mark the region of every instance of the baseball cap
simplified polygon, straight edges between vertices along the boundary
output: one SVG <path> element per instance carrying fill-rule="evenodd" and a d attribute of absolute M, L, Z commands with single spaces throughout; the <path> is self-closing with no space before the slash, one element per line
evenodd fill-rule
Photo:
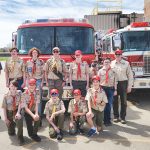
<path fill-rule="evenodd" d="M 35 85 L 36 84 L 36 80 L 34 79 L 30 79 L 28 83 L 30 84 L 28 85 Z"/>
<path fill-rule="evenodd" d="M 79 89 L 75 89 L 73 92 L 74 95 L 81 95 L 81 91 Z"/>
<path fill-rule="evenodd" d="M 115 55 L 122 55 L 123 51 L 119 49 L 118 48 L 115 52 Z"/>
<path fill-rule="evenodd" d="M 92 81 L 95 80 L 100 81 L 100 77 L 97 75 L 96 75 L 92 77 Z"/>

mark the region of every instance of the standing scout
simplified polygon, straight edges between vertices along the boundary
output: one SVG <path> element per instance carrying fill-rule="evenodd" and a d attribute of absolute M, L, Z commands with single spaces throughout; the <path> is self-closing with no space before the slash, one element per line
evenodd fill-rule
<path fill-rule="evenodd" d="M 88 62 L 82 61 L 82 52 L 80 50 L 76 50 L 75 53 L 75 61 L 73 61 L 70 65 L 70 70 L 69 68 L 70 76 L 70 86 L 72 86 L 74 90 L 75 89 L 80 89 L 81 91 L 81 95 L 83 96 L 83 100 L 85 98 L 86 94 L 86 89 L 90 88 L 89 87 L 89 67 L 87 63 Z"/>
<path fill-rule="evenodd" d="M 111 66 L 115 72 L 117 76 L 117 82 L 118 80 L 117 89 L 117 94 L 118 95 L 114 96 L 113 108 L 114 114 L 114 122 L 119 122 L 121 118 L 121 123 L 124 124 L 126 123 L 125 116 L 126 118 L 127 101 L 127 93 L 130 93 L 133 83 L 133 75 L 129 62 L 123 59 L 122 56 L 123 51 L 118 49 L 115 52 L 115 56 L 116 58 L 113 62 L 112 60 Z M 121 106 L 120 115 L 119 112 L 119 97 L 120 95 Z M 120 116 L 120 119 L 119 118 Z"/>
<path fill-rule="evenodd" d="M 2 105 L 3 111 L 4 109 L 4 119 L 8 129 L 8 134 L 11 136 L 15 135 L 15 123 L 17 126 L 18 130 L 17 135 L 19 143 L 21 146 L 24 142 L 23 133 L 23 118 L 21 114 L 21 111 L 23 106 L 21 100 L 21 94 L 22 92 L 18 90 L 17 92 L 17 89 L 18 85 L 17 81 L 11 81 L 9 86 L 9 90 L 7 94 L 5 94 Z"/>
<path fill-rule="evenodd" d="M 63 136 L 62 132 L 64 124 L 64 115 L 65 109 L 63 101 L 59 99 L 59 93 L 57 89 L 52 89 L 50 92 L 50 96 L 51 96 L 50 100 L 46 103 L 45 110 L 46 118 L 49 123 L 49 134 L 51 138 L 53 138 L 57 137 L 57 140 L 62 140 Z"/>
<path fill-rule="evenodd" d="M 10 51 L 11 56 L 10 59 L 7 60 L 5 66 L 5 70 L 4 68 L 5 73 L 6 83 L 6 87 L 10 87 L 9 86 L 10 81 L 15 80 L 17 80 L 18 84 L 18 90 L 24 91 L 23 90 L 23 89 L 25 86 L 25 81 L 26 83 L 25 76 L 25 68 L 24 61 L 18 57 L 18 52 L 20 51 L 16 48 L 11 48 Z"/>
<path fill-rule="evenodd" d="M 25 104 L 25 119 L 27 127 L 28 133 L 29 136 L 34 140 L 38 142 L 42 141 L 41 140 L 41 138 L 37 135 L 39 124 L 40 124 L 38 112 L 38 105 L 40 101 L 40 94 L 39 89 L 36 89 L 36 80 L 34 79 L 30 79 L 28 83 L 29 85 L 28 89 L 23 93 L 21 98 L 22 100 Z"/>
<path fill-rule="evenodd" d="M 81 91 L 79 89 L 75 89 L 73 92 L 74 99 L 70 100 L 69 104 L 68 113 L 70 113 L 70 118 L 69 133 L 73 135 L 77 133 L 79 133 L 83 134 L 84 132 L 82 128 L 83 125 L 86 120 L 86 116 L 85 116 L 87 112 L 87 106 L 86 101 L 81 100 Z"/>
<path fill-rule="evenodd" d="M 26 70 L 27 78 L 28 82 L 29 80 L 34 78 L 35 80 L 36 78 L 36 89 L 37 87 L 40 91 L 40 95 L 41 97 L 43 84 L 44 78 L 44 71 L 43 69 L 44 65 L 44 61 L 40 59 L 39 58 L 40 54 L 40 50 L 34 47 L 31 49 L 30 49 L 28 54 L 31 56 L 31 59 L 27 61 L 26 66 Z M 40 98 L 39 109 L 38 107 L 40 117 L 42 117 L 42 103 Z"/>
<path fill-rule="evenodd" d="M 46 85 L 49 86 L 49 90 L 54 89 L 58 89 L 59 91 L 59 96 L 60 100 L 62 98 L 63 90 L 63 86 L 65 85 L 66 77 L 66 65 L 64 61 L 64 60 L 61 59 L 59 53 L 60 55 L 60 49 L 58 47 L 54 47 L 52 51 L 53 56 L 49 59 L 47 61 L 45 65 L 45 75 Z"/>
<path fill-rule="evenodd" d="M 105 93 L 100 86 L 100 78 L 97 74 L 96 76 L 93 76 L 92 81 L 93 87 L 89 89 L 88 90 L 87 94 L 85 98 L 88 102 L 88 107 L 89 111 L 86 115 L 87 119 L 87 121 L 89 124 L 91 129 L 90 129 L 88 133 L 88 137 L 89 137 L 95 134 L 96 132 L 96 128 L 97 126 L 97 130 L 99 133 L 102 129 L 103 121 L 104 110 L 105 106 L 108 101 L 107 100 L 106 94 Z"/>
<path fill-rule="evenodd" d="M 110 65 L 111 61 L 110 58 L 106 58 L 103 63 L 103 67 L 98 71 L 98 76 L 99 76 L 101 80 L 100 79 L 100 84 L 103 89 L 105 92 L 107 96 L 108 102 L 106 105 L 104 112 L 104 122 L 105 126 L 109 126 L 112 125 L 111 120 L 111 110 L 113 102 L 114 93 L 114 91 L 116 95 L 117 93 L 116 94 L 117 85 L 117 81 L 115 72 L 113 70 Z"/>

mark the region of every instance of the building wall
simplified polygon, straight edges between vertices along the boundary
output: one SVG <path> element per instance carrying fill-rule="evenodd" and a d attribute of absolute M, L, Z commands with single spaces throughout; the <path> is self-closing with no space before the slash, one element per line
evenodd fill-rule
<path fill-rule="evenodd" d="M 127 26 L 129 23 L 134 22 L 139 22 L 143 21 L 143 18 L 144 14 L 138 14 L 134 13 L 130 14 L 122 14 L 122 12 L 117 12 L 119 13 L 101 13 L 98 15 L 85 15 L 84 18 L 88 19 L 88 22 L 93 25 L 93 26 L 95 30 L 96 31 L 100 30 L 105 31 L 111 29 L 117 29 Z M 125 16 L 128 18 L 124 18 L 120 19 L 120 16 Z"/>
<path fill-rule="evenodd" d="M 145 21 L 150 21 L 150 0 L 144 0 L 144 15 Z"/>

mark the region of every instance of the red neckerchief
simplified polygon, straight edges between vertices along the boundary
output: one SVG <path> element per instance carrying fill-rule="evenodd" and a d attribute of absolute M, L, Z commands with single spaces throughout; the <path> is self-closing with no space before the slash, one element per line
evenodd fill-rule
<path fill-rule="evenodd" d="M 16 96 L 12 96 L 13 100 L 12 104 L 13 110 L 13 116 L 15 116 L 16 112 Z"/>
<path fill-rule="evenodd" d="M 33 64 L 32 71 L 33 75 L 36 71 L 36 63 L 37 59 L 35 62 L 32 58 L 31 60 L 32 64 Z"/>
<path fill-rule="evenodd" d="M 34 92 L 32 93 L 30 93 L 30 102 L 29 100 L 28 108 L 31 109 L 34 104 L 35 99 L 34 96 Z M 30 91 L 26 90 L 26 94 L 29 94 L 29 92 Z"/>
<path fill-rule="evenodd" d="M 97 90 L 95 90 L 94 97 L 94 104 L 96 107 L 97 100 L 97 96 L 98 92 L 101 92 L 101 87 Z"/>
<path fill-rule="evenodd" d="M 108 83 L 109 77 L 109 71 L 111 68 L 110 66 L 106 71 L 106 77 L 105 75 L 106 78 L 105 83 Z"/>
<path fill-rule="evenodd" d="M 77 81 L 80 77 L 81 79 L 81 63 L 83 62 L 79 63 L 75 62 L 77 65 Z"/>
<path fill-rule="evenodd" d="M 78 112 L 78 105 L 77 101 L 74 105 L 75 109 L 75 112 Z"/>

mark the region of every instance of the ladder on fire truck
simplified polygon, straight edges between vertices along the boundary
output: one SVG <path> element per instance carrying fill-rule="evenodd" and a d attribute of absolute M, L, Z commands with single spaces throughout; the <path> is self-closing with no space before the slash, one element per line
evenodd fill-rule
<path fill-rule="evenodd" d="M 92 14 L 93 15 L 97 15 L 101 12 L 115 12 L 122 11 L 122 0 L 96 0 L 96 7 L 93 9 Z"/>

